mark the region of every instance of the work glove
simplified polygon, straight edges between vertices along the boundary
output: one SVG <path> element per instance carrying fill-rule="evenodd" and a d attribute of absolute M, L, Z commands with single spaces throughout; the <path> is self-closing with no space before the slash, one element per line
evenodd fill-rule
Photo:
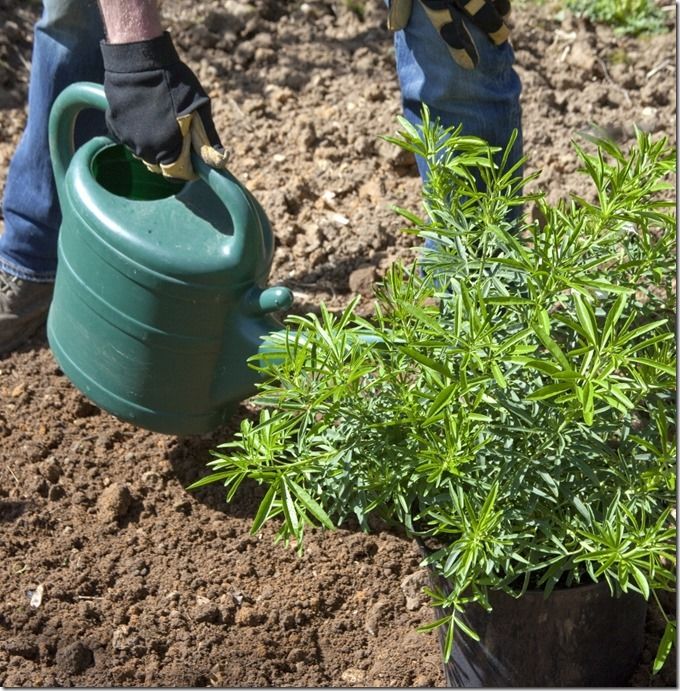
<path fill-rule="evenodd" d="M 223 169 L 226 165 L 228 156 L 221 144 L 211 116 L 210 100 L 191 69 L 180 60 L 169 34 L 165 32 L 159 37 L 146 41 L 118 44 L 100 43 L 105 71 L 104 88 L 107 99 L 106 124 L 112 137 L 125 145 L 154 172 L 172 178 L 189 180 L 197 178 L 191 162 L 192 149 L 211 167 Z"/>
<path fill-rule="evenodd" d="M 405 28 L 409 22 L 413 1 L 421 2 L 428 17 L 446 44 L 454 60 L 463 68 L 472 69 L 476 67 L 479 61 L 479 54 L 474 41 L 465 24 L 463 17 L 467 18 L 485 33 L 494 44 L 501 45 L 507 41 L 510 32 L 504 20 L 510 15 L 510 0 L 390 0 L 388 14 L 388 28 L 393 31 Z"/>

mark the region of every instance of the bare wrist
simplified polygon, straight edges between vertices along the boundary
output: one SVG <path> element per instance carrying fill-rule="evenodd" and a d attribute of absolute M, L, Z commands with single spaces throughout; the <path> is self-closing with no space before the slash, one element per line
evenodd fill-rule
<path fill-rule="evenodd" d="M 163 31 L 160 15 L 156 0 L 99 0 L 100 10 L 105 28 L 108 42 L 112 44 L 137 42 L 152 39 L 161 35 Z"/>

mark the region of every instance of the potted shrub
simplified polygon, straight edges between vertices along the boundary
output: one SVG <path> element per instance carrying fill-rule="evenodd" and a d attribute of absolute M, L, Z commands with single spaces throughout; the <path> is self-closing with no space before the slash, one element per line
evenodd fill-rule
<path fill-rule="evenodd" d="M 584 169 L 594 183 L 593 200 L 575 196 L 551 206 L 541 194 L 523 195 L 519 167 L 505 171 L 506 155 L 479 140 L 439 126 L 424 111 L 422 129 L 403 122 L 399 135 L 387 139 L 427 159 L 431 172 L 423 190 L 425 217 L 398 209 L 425 244 L 413 266 L 393 265 L 375 292 L 375 314 L 370 320 L 359 316 L 352 305 L 336 316 L 321 305 L 320 315 L 292 316 L 253 362 L 264 378 L 254 402 L 262 406 L 258 421 L 244 420 L 236 439 L 221 446 L 210 463 L 214 472 L 193 486 L 223 481 L 229 501 L 246 477 L 268 486 L 251 529 L 278 518 L 278 537 L 302 547 L 305 527 L 317 523 L 330 528 L 353 515 L 366 530 L 372 514 L 402 527 L 421 544 L 433 578 L 432 601 L 438 616 L 428 628 L 440 627 L 448 680 L 453 685 L 532 686 L 621 684 L 638 660 L 647 600 L 658 606 L 657 592 L 674 588 L 675 532 L 675 364 L 673 312 L 674 226 L 670 176 L 676 158 L 667 143 L 640 132 L 628 154 L 604 139 L 595 140 L 595 153 L 576 147 Z M 674 624 L 669 621 L 656 663 L 659 667 L 673 640 Z M 531 205 L 537 221 L 523 217 Z"/>

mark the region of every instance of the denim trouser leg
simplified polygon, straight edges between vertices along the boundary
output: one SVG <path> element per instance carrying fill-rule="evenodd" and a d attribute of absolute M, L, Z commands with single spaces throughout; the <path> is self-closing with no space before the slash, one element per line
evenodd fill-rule
<path fill-rule="evenodd" d="M 395 34 L 396 61 L 405 118 L 415 125 L 421 124 L 420 113 L 423 102 L 429 107 L 433 120 L 437 117 L 445 127 L 463 125 L 463 134 L 478 136 L 495 146 L 505 147 L 514 129 L 520 134 L 511 153 L 510 164 L 517 162 L 522 155 L 520 97 L 521 85 L 519 77 L 513 68 L 514 54 L 510 45 L 495 46 L 486 36 L 469 22 L 467 24 L 477 46 L 480 57 L 479 65 L 473 70 L 465 70 L 454 61 L 442 39 L 427 17 L 420 2 L 414 0 L 411 18 L 407 27 Z M 418 160 L 420 175 L 425 179 L 426 170 L 424 161 Z"/>
<path fill-rule="evenodd" d="M 103 82 L 103 68 L 99 45 L 104 33 L 96 0 L 45 0 L 42 19 L 35 26 L 29 93 L 29 104 L 27 125 L 9 167 L 3 207 L 5 229 L 0 238 L 0 267 L 21 278 L 39 281 L 53 280 L 56 268 L 57 238 L 61 217 L 48 148 L 48 119 L 51 106 L 58 94 L 69 84 L 79 81 Z M 78 123 L 78 141 L 103 129 L 103 117 L 98 113 L 87 113 Z"/>

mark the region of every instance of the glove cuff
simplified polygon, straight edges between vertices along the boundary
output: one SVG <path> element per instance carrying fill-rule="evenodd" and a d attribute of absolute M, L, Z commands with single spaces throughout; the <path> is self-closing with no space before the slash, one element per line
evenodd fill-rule
<path fill-rule="evenodd" d="M 101 40 L 100 46 L 105 70 L 109 72 L 130 73 L 162 69 L 181 61 L 169 33 L 165 31 L 158 37 L 149 40 L 127 43 L 111 44 Z"/>

